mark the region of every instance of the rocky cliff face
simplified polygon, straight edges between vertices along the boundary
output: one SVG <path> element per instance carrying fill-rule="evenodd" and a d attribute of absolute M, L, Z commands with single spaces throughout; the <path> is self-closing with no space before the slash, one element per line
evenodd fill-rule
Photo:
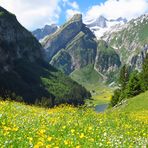
<path fill-rule="evenodd" d="M 105 41 L 101 40 L 99 40 L 98 43 L 97 53 L 95 63 L 95 67 L 97 70 L 98 71 L 105 75 L 109 74 L 110 72 L 114 72 L 118 70 L 121 65 L 120 57 L 119 56 L 113 48 L 108 45 Z"/>
<path fill-rule="evenodd" d="M 72 19 L 61 27 L 59 31 L 58 31 L 54 34 L 51 36 L 46 37 L 42 42 L 42 44 L 46 52 L 47 58 L 47 60 L 51 60 L 52 58 L 60 49 L 65 48 L 66 44 L 76 36 L 80 31 L 82 27 L 82 16 L 80 15 L 75 15 Z"/>
<path fill-rule="evenodd" d="M 48 35 L 50 35 L 57 31 L 58 27 L 57 25 L 53 24 L 51 25 L 45 25 L 43 28 L 34 30 L 32 33 L 36 38 L 36 39 L 40 40 L 47 36 Z"/>
<path fill-rule="evenodd" d="M 86 89 L 81 86 L 47 63 L 43 60 L 44 51 L 41 45 L 33 35 L 23 27 L 19 23 L 14 15 L 10 13 L 1 7 L 0 8 L 0 97 L 6 98 L 9 97 L 15 100 L 17 96 L 21 96 L 25 102 L 30 103 L 36 103 L 44 105 L 48 105 L 48 107 L 51 105 L 63 103 L 82 104 L 85 99 L 90 97 L 90 93 L 86 91 Z M 78 92 L 75 96 L 73 92 Z"/>

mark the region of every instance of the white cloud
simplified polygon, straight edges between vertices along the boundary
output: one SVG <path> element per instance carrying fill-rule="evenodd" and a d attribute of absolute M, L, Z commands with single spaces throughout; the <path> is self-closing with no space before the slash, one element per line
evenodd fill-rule
<path fill-rule="evenodd" d="M 67 20 L 68 20 L 74 16 L 72 15 L 78 14 L 82 13 L 81 12 L 77 10 L 69 9 L 66 11 L 66 16 Z"/>
<path fill-rule="evenodd" d="M 73 15 L 80 13 L 81 13 L 79 7 L 78 3 L 75 1 L 70 2 L 70 0 L 63 0 L 65 6 L 66 5 L 70 6 L 70 9 L 67 9 L 66 12 L 66 19 L 69 20 L 72 16 L 73 18 Z"/>
<path fill-rule="evenodd" d="M 75 1 L 73 2 L 69 2 L 69 4 L 73 9 L 77 9 L 78 11 L 79 7 L 79 6 L 77 2 Z"/>
<path fill-rule="evenodd" d="M 68 0 L 63 0 L 63 4 L 64 6 L 67 5 L 71 7 L 71 8 L 75 10 L 79 10 L 79 6 L 77 2 L 75 1 L 71 2 Z"/>
<path fill-rule="evenodd" d="M 124 17 L 128 19 L 129 20 L 143 14 L 144 13 L 148 12 L 148 0 L 107 0 L 106 2 L 102 3 L 99 5 L 95 5 L 90 8 L 87 12 L 85 16 L 85 20 L 88 20 L 96 18 L 100 15 L 102 15 L 109 19 L 115 19 L 119 17 Z"/>
<path fill-rule="evenodd" d="M 59 6 L 59 2 L 62 0 L 14 0 L 1 0 L 0 3 L 0 5 L 16 15 L 21 24 L 22 24 L 27 28 L 32 30 L 38 27 L 40 27 L 46 24 L 53 23 L 57 23 L 59 18 L 59 16 L 61 12 L 61 10 Z"/>

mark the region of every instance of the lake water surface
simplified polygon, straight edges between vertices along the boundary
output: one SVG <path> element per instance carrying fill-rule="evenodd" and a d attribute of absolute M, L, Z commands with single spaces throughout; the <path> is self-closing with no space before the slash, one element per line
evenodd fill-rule
<path fill-rule="evenodd" d="M 100 105 L 96 105 L 95 107 L 95 111 L 98 112 L 103 112 L 107 109 L 108 105 L 109 104 L 102 104 Z"/>

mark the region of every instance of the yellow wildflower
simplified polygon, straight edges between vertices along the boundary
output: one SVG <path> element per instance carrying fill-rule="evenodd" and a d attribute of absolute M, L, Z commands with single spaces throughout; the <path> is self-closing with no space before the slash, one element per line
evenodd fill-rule
<path fill-rule="evenodd" d="M 91 130 L 92 130 L 92 129 L 91 125 L 88 129 Z"/>
<path fill-rule="evenodd" d="M 65 126 L 61 127 L 64 129 L 67 127 Z"/>
<path fill-rule="evenodd" d="M 47 139 L 49 142 L 52 140 L 52 137 L 49 136 Z"/>
<path fill-rule="evenodd" d="M 39 148 L 44 145 L 43 144 L 42 142 L 38 142 L 34 147 L 35 148 Z"/>
<path fill-rule="evenodd" d="M 71 133 L 74 133 L 76 131 L 73 129 L 71 129 Z"/>
<path fill-rule="evenodd" d="M 78 137 L 82 138 L 80 139 L 84 138 L 84 133 L 80 133 L 82 134 Z"/>
<path fill-rule="evenodd" d="M 64 142 L 65 145 L 68 145 L 68 141 L 66 139 Z"/>

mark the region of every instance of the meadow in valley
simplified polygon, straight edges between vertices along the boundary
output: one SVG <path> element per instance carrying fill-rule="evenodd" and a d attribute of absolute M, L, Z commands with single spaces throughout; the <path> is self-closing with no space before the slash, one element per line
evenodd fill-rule
<path fill-rule="evenodd" d="M 127 101 L 122 105 L 112 109 L 107 110 L 103 113 L 96 113 L 93 109 L 89 109 L 85 107 L 80 107 L 76 108 L 72 106 L 68 105 L 62 105 L 58 107 L 51 109 L 47 109 L 38 107 L 30 106 L 20 103 L 5 101 L 0 101 L 0 148 L 6 148 L 10 147 L 15 148 L 26 148 L 30 147 L 37 148 L 64 148 L 68 147 L 75 148 L 84 148 L 89 147 L 93 148 L 104 147 L 109 148 L 122 147 L 133 148 L 137 147 L 146 148 L 148 145 L 148 96 L 148 91 L 138 96 Z"/>

